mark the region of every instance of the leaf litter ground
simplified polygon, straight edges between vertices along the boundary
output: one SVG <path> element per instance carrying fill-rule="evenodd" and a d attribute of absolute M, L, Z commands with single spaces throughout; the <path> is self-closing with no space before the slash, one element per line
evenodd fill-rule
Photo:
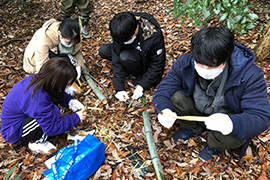
<path fill-rule="evenodd" d="M 151 100 L 155 89 L 153 88 L 145 92 L 144 99 L 135 101 L 129 109 L 127 103 L 120 103 L 114 96 L 113 78 L 111 62 L 101 59 L 98 53 L 98 49 L 102 44 L 111 42 L 108 28 L 110 19 L 117 13 L 124 11 L 148 12 L 154 16 L 161 25 L 165 39 L 166 49 L 166 64 L 164 77 L 179 56 L 189 52 L 191 36 L 201 28 L 193 26 L 191 20 L 187 20 L 184 24 L 180 24 L 181 16 L 178 20 L 173 18 L 172 14 L 167 15 L 168 10 L 173 7 L 173 2 L 168 0 L 164 1 L 144 0 L 133 1 L 129 0 L 124 1 L 120 0 L 110 1 L 94 1 L 95 9 L 90 18 L 89 26 L 91 39 L 83 39 L 83 55 L 90 73 L 97 82 L 99 88 L 108 98 L 108 103 L 104 106 L 82 78 L 82 85 L 83 93 L 75 96 L 89 107 L 101 108 L 99 110 L 89 109 L 87 122 L 77 124 L 75 128 L 69 132 L 50 138 L 51 142 L 59 149 L 73 142 L 67 139 L 67 133 L 82 133 L 86 131 L 95 130 L 94 136 L 106 144 L 106 162 L 88 179 L 138 179 L 134 174 L 132 163 L 126 157 L 129 153 L 127 146 L 132 145 L 144 160 L 149 170 L 143 179 L 157 179 L 156 175 L 152 164 L 144 131 L 142 112 L 147 110 L 150 115 L 154 139 L 164 172 L 167 179 L 270 179 L 270 159 L 269 130 L 257 137 L 252 139 L 252 143 L 247 150 L 247 155 L 238 161 L 238 150 L 227 151 L 213 161 L 204 163 L 197 156 L 206 143 L 206 135 L 191 138 L 186 145 L 182 142 L 172 143 L 171 136 L 179 129 L 178 122 L 170 129 L 166 129 L 158 123 L 151 103 L 146 102 Z M 6 96 L 12 87 L 19 81 L 29 75 L 24 72 L 22 65 L 23 53 L 34 32 L 41 27 L 44 22 L 58 15 L 60 0 L 54 1 L 50 0 L 44 1 L 38 0 L 32 3 L 24 3 L 20 6 L 12 4 L 6 4 L 2 2 L 0 12 L 1 17 L 0 42 L 0 86 L 1 90 L 0 109 Z M 0 136 L 0 180 L 17 162 L 18 164 L 12 177 L 22 174 L 20 179 L 44 179 L 43 171 L 47 169 L 44 164 L 45 155 L 37 154 L 30 151 L 27 146 L 15 146 L 6 142 Z M 260 17 L 258 26 L 247 34 L 242 36 L 236 36 L 236 41 L 254 50 L 260 38 L 260 27 L 267 24 L 269 12 L 263 10 L 267 2 L 262 1 L 260 6 L 254 10 Z M 270 72 L 268 62 L 257 63 L 265 72 L 265 79 L 269 87 L 269 78 Z M 131 77 L 126 84 L 130 97 L 134 89 Z M 216 21 L 209 21 L 209 25 L 219 25 Z M 63 114 L 72 113 L 67 109 L 62 109 Z M 78 11 L 71 17 L 78 20 Z"/>

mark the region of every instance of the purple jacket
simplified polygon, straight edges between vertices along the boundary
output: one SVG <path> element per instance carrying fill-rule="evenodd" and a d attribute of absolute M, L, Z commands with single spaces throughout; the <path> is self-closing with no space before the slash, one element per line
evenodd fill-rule
<path fill-rule="evenodd" d="M 51 97 L 46 91 L 42 91 L 39 89 L 35 91 L 35 95 L 34 95 L 31 100 L 32 86 L 25 92 L 26 87 L 28 86 L 28 82 L 32 79 L 32 76 L 29 76 L 16 84 L 10 91 L 6 97 L 4 101 L 1 116 L 1 135 L 7 142 L 14 143 L 20 139 L 22 135 L 23 127 L 25 118 L 29 116 L 30 117 L 35 118 L 37 122 L 42 129 L 45 134 L 49 136 L 54 136 L 65 132 L 73 128 L 76 123 L 80 122 L 79 116 L 75 113 L 71 115 L 66 115 L 62 117 L 58 106 L 53 103 Z M 68 107 L 68 103 L 73 97 L 67 94 L 64 100 L 60 105 L 64 107 Z"/>
<path fill-rule="evenodd" d="M 227 85 L 225 91 L 225 99 L 228 106 L 236 113 L 230 117 L 233 123 L 233 130 L 231 134 L 241 139 L 248 138 L 252 138 L 260 134 L 270 126 L 270 108 L 269 101 L 267 97 L 267 91 L 266 84 L 264 80 L 264 75 L 261 69 L 254 64 L 255 56 L 253 52 L 243 45 L 235 44 L 235 48 L 231 56 L 229 63 L 229 75 Z M 161 111 L 166 108 L 173 110 L 173 107 L 171 97 L 176 91 L 180 90 L 187 96 L 192 95 L 197 81 L 197 74 L 194 68 L 194 61 L 191 53 L 179 57 L 177 61 L 173 65 L 165 78 L 158 87 L 153 97 L 153 105 Z"/>

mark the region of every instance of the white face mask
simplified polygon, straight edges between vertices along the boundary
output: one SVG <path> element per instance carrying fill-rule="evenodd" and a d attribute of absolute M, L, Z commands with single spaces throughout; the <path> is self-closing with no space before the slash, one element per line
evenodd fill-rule
<path fill-rule="evenodd" d="M 61 42 L 61 44 L 65 47 L 69 48 L 73 46 L 75 44 L 73 43 L 68 43 L 70 44 Z"/>
<path fill-rule="evenodd" d="M 200 76 L 205 79 L 207 80 L 211 80 L 215 78 L 220 74 L 222 73 L 225 66 L 225 64 L 223 67 L 216 69 L 206 69 L 199 66 L 195 63 L 195 68 L 197 72 L 199 75 Z"/>
<path fill-rule="evenodd" d="M 64 37 L 63 39 L 62 35 L 60 35 L 60 41 L 63 46 L 69 48 L 73 46 L 75 44 L 73 43 L 67 43 L 63 42 Z"/>
<path fill-rule="evenodd" d="M 133 37 L 133 38 L 128 41 L 124 42 L 124 44 L 129 44 L 133 43 L 136 38 L 136 36 Z"/>

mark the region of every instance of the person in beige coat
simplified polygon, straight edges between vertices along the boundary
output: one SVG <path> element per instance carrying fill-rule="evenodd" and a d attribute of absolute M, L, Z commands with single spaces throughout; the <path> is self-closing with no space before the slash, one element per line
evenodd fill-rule
<path fill-rule="evenodd" d="M 62 19 L 50 19 L 44 23 L 42 27 L 35 32 L 25 51 L 24 55 L 23 64 L 23 69 L 28 73 L 32 74 L 37 73 L 45 62 L 51 58 L 56 57 L 63 56 L 70 60 L 73 65 L 76 66 L 77 74 L 77 79 L 79 79 L 81 75 L 81 68 L 84 62 L 83 57 L 81 51 L 82 46 L 80 33 L 80 29 L 79 25 L 75 20 L 67 19 L 68 20 Z M 66 92 L 72 95 L 76 92 L 79 93 L 76 89 L 74 83 L 73 88 L 71 86 Z"/>
<path fill-rule="evenodd" d="M 28 73 L 37 73 L 42 66 L 45 62 L 53 57 L 58 56 L 66 56 L 70 54 L 76 58 L 77 62 L 77 66 L 81 68 L 84 62 L 83 57 L 81 51 L 82 46 L 80 36 L 80 28 L 77 22 L 73 20 L 65 20 L 61 21 L 54 19 L 52 19 L 45 22 L 42 27 L 35 32 L 24 53 L 23 66 L 24 70 Z"/>

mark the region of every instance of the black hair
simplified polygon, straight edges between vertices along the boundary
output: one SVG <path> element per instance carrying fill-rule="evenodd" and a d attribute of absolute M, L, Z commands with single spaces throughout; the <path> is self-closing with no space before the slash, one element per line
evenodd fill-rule
<path fill-rule="evenodd" d="M 28 86 L 25 91 L 27 91 L 33 84 L 33 88 L 31 97 L 35 96 L 35 91 L 38 89 L 44 90 L 44 91 L 48 92 L 52 99 L 55 104 L 58 104 L 64 99 L 65 95 L 65 88 L 69 85 L 70 85 L 75 81 L 77 76 L 77 72 L 75 68 L 66 57 L 55 57 L 51 59 L 50 59 L 43 64 L 37 75 L 33 75 L 33 79 L 31 80 L 30 81 Z"/>
<path fill-rule="evenodd" d="M 70 39 L 70 43 L 77 43 L 81 42 L 80 33 L 80 28 L 79 24 L 75 20 L 69 19 L 63 19 L 59 27 L 59 31 L 60 31 L 62 37 L 65 38 Z"/>
<path fill-rule="evenodd" d="M 131 39 L 134 34 L 137 27 L 137 21 L 135 17 L 132 13 L 128 12 L 123 12 L 116 15 L 111 19 L 109 27 L 111 35 L 114 41 L 121 42 L 125 42 Z"/>
<path fill-rule="evenodd" d="M 224 27 L 210 26 L 212 27 L 207 27 L 202 29 L 199 31 L 192 37 L 191 42 L 191 49 L 194 60 L 198 63 L 201 64 L 211 67 L 217 67 L 229 60 L 232 53 L 234 49 L 234 36 L 232 32 L 228 29 Z"/>

